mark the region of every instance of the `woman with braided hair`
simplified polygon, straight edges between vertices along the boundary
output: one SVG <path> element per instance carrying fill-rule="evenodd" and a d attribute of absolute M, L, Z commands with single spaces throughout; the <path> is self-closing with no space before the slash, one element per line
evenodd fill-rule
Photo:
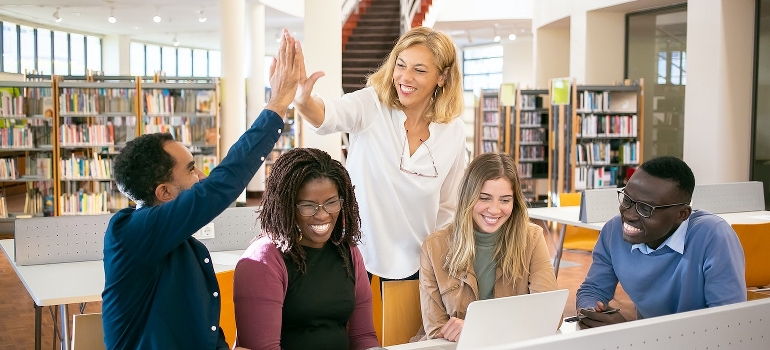
<path fill-rule="evenodd" d="M 259 217 L 261 221 L 262 235 L 254 241 L 241 258 L 236 267 L 234 277 L 234 298 L 237 333 L 236 345 L 250 349 L 364 349 L 379 346 L 372 320 L 372 295 L 362 256 L 357 247 L 361 237 L 358 205 L 348 173 L 340 163 L 321 150 L 306 148 L 296 148 L 282 155 L 274 164 L 266 185 Z"/>

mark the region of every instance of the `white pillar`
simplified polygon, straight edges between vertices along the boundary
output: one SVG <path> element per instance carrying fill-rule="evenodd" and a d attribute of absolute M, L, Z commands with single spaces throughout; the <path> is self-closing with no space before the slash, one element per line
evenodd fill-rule
<path fill-rule="evenodd" d="M 534 58 L 535 88 L 548 89 L 549 79 L 563 77 L 568 77 L 570 73 L 570 66 L 569 62 L 570 52 L 570 35 L 569 28 L 560 28 L 562 27 L 550 28 L 542 27 L 534 30 Z"/>
<path fill-rule="evenodd" d="M 586 43 L 587 37 L 586 28 L 587 17 L 586 12 L 579 10 L 574 10 L 570 17 L 569 39 L 570 43 L 569 58 L 569 76 L 575 79 L 576 84 L 586 84 L 585 76 L 586 56 Z"/>
<path fill-rule="evenodd" d="M 504 59 L 502 75 L 503 74 L 503 83 L 518 83 L 528 87 L 534 87 L 535 83 L 534 79 L 533 62 L 533 41 L 531 37 L 522 38 L 520 37 L 513 41 L 509 41 L 506 36 L 503 40 L 503 55 Z"/>
<path fill-rule="evenodd" d="M 107 35 L 102 40 L 102 69 L 105 76 L 130 75 L 130 37 L 123 35 Z"/>
<path fill-rule="evenodd" d="M 247 113 L 246 115 L 247 125 L 250 126 L 261 112 L 265 103 L 265 75 L 264 71 L 265 51 L 265 6 L 257 1 L 248 5 L 247 19 L 248 25 L 248 41 L 246 45 L 249 49 L 248 59 L 247 98 Z M 247 187 L 247 191 L 265 191 L 265 168 L 263 164 Z"/>
<path fill-rule="evenodd" d="M 324 71 L 325 75 L 315 85 L 313 93 L 329 98 L 334 98 L 342 95 L 341 53 L 342 49 L 341 0 L 305 0 L 304 38 L 302 45 L 305 56 L 306 71 L 309 75 L 316 71 Z M 304 147 L 320 148 L 330 154 L 333 159 L 341 160 L 342 155 L 341 148 L 341 137 L 339 133 L 321 136 L 315 134 L 304 128 L 302 134 Z"/>
<path fill-rule="evenodd" d="M 625 14 L 620 12 L 590 11 L 586 17 L 584 63 L 584 83 L 590 85 L 608 85 L 624 79 L 625 35 Z"/>
<path fill-rule="evenodd" d="M 750 177 L 751 118 L 754 45 L 754 0 L 702 0 L 688 2 L 687 21 L 687 55 L 686 59 L 687 85 L 685 94 L 684 159 L 694 171 L 697 183 L 702 184 L 741 181 L 748 181 Z"/>
<path fill-rule="evenodd" d="M 221 121 L 223 127 L 220 128 L 221 135 L 220 144 L 220 159 L 226 155 L 230 148 L 246 130 L 246 105 L 244 68 L 245 16 L 245 0 L 220 0 L 221 58 L 222 69 L 220 89 Z M 245 191 L 237 201 L 246 202 Z"/>

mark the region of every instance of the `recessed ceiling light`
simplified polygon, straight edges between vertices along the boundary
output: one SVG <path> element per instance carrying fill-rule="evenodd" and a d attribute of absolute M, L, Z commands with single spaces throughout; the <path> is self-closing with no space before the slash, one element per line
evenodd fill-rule
<path fill-rule="evenodd" d="M 512 41 L 515 40 L 516 40 L 517 36 L 516 35 L 512 33 L 513 34 L 509 34 L 508 39 Z"/>
<path fill-rule="evenodd" d="M 53 18 L 54 16 L 55 22 L 57 22 L 58 23 L 62 21 L 62 18 L 59 13 L 59 9 L 58 6 L 53 14 Z"/>
<path fill-rule="evenodd" d="M 153 18 L 153 22 L 158 23 L 160 23 L 162 19 L 161 18 L 160 16 L 156 14 Z"/>

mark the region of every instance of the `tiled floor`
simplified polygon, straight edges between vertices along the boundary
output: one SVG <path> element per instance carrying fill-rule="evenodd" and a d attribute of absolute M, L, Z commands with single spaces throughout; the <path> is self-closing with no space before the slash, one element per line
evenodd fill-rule
<path fill-rule="evenodd" d="M 0 260 L 0 349 L 9 350 L 23 350 L 32 349 L 34 344 L 34 310 L 32 300 L 4 255 Z M 565 252 L 563 260 L 571 263 L 571 267 L 564 267 L 560 269 L 558 279 L 559 287 L 570 289 L 570 297 L 567 302 L 564 312 L 565 316 L 575 315 L 575 292 L 584 278 L 591 261 L 591 254 L 578 252 Z M 42 344 L 42 349 L 50 349 L 54 345 L 51 315 L 46 307 L 43 311 Z M 622 290 L 618 290 L 615 301 L 610 304 L 622 309 L 621 313 L 628 319 L 635 319 L 635 310 L 627 296 Z M 102 303 L 89 303 L 85 309 L 85 313 L 100 312 Z M 74 304 L 69 306 L 70 313 L 78 313 L 78 305 Z"/>

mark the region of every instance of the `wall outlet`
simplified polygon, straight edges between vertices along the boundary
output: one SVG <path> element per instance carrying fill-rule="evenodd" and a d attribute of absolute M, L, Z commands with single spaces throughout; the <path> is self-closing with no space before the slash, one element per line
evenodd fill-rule
<path fill-rule="evenodd" d="M 203 227 L 194 234 L 191 236 L 199 240 L 210 239 L 216 238 L 215 237 L 215 227 L 214 223 L 209 223 Z"/>

